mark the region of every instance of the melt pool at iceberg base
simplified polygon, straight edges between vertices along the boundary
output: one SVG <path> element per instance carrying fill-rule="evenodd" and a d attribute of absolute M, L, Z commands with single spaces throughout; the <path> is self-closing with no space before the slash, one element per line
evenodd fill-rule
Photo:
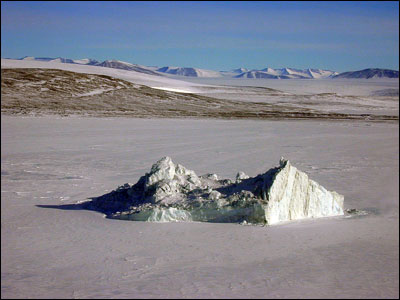
<path fill-rule="evenodd" d="M 170 157 L 164 157 L 154 164 L 149 172 L 142 176 L 136 184 L 132 185 L 127 183 L 111 192 L 83 203 L 84 208 L 100 211 L 110 218 L 137 221 L 168 222 L 181 221 L 266 224 L 271 225 L 286 221 L 344 215 L 343 205 L 344 197 L 334 191 L 329 191 L 308 177 L 305 173 L 300 171 L 287 160 L 281 159 L 278 167 L 273 168 L 264 173 L 252 178 L 241 172 L 237 174 L 235 182 L 229 179 L 218 179 L 217 174 L 209 174 L 197 176 L 195 172 L 186 168 L 179 164 L 174 164 Z"/>

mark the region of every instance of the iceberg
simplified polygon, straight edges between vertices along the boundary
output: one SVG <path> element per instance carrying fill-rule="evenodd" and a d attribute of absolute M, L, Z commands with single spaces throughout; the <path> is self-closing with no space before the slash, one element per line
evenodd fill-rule
<path fill-rule="evenodd" d="M 332 191 L 327 190 L 316 182 L 310 179 L 306 173 L 300 171 L 287 160 L 281 159 L 278 167 L 273 168 L 264 173 L 254 177 L 250 177 L 242 172 L 238 173 L 235 181 L 228 179 L 218 179 L 217 174 L 209 174 L 197 176 L 195 172 L 173 162 L 170 157 L 163 157 L 152 166 L 150 172 L 141 177 L 135 185 L 126 183 L 110 193 L 94 198 L 84 204 L 86 208 L 103 212 L 107 217 L 135 221 L 168 222 L 229 222 L 273 225 L 286 221 L 344 215 L 343 205 L 344 196 Z"/>

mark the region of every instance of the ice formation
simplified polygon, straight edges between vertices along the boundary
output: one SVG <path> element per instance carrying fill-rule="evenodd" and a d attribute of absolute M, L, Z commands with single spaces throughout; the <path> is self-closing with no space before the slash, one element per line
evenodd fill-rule
<path fill-rule="evenodd" d="M 314 181 L 309 179 L 307 175 L 291 165 L 288 160 L 281 159 L 279 166 L 255 177 L 250 177 L 242 172 L 238 173 L 234 182 L 228 179 L 218 179 L 217 174 L 208 174 L 201 176 L 197 176 L 194 171 L 187 169 L 179 164 L 174 164 L 170 157 L 164 157 L 152 166 L 150 172 L 141 177 L 135 185 L 126 184 L 111 192 L 85 203 L 86 208 L 101 211 L 111 218 L 130 220 L 163 222 L 178 221 L 239 222 L 271 225 L 285 221 L 343 215 L 343 203 L 344 197 L 334 191 L 329 191 Z"/>

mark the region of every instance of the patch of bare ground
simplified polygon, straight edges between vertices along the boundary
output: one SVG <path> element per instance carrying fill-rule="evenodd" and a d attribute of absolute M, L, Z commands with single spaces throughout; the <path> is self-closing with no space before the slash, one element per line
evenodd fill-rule
<path fill-rule="evenodd" d="M 65 116 L 70 115 L 80 115 L 98 117 L 115 117 L 164 118 L 186 118 L 251 119 L 310 119 L 392 121 L 398 122 L 398 116 L 366 114 L 351 114 L 324 112 L 309 108 L 295 107 L 283 104 L 273 104 L 261 102 L 247 102 L 232 100 L 218 99 L 197 94 L 181 93 L 156 89 L 104 75 L 85 74 L 53 69 L 1 69 L 1 114 L 22 114 L 37 115 L 52 114 Z"/>

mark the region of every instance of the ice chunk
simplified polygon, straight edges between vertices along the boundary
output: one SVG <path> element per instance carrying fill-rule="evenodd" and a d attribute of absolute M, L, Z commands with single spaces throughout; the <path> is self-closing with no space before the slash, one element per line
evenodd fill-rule
<path fill-rule="evenodd" d="M 281 167 L 268 191 L 268 202 L 265 208 L 266 219 L 268 224 L 274 224 L 283 221 L 294 220 L 308 218 L 314 218 L 339 215 L 343 215 L 343 205 L 344 197 L 335 192 L 330 192 L 314 181 L 309 179 L 307 174 L 298 170 L 287 161 L 281 161 Z"/>
<path fill-rule="evenodd" d="M 227 222 L 275 224 L 285 221 L 343 215 L 343 196 L 333 191 L 329 191 L 314 181 L 308 178 L 308 175 L 291 165 L 289 161 L 282 158 L 278 167 L 273 168 L 255 177 L 250 177 L 242 172 L 237 173 L 236 182 L 226 179 L 218 180 L 218 176 L 214 174 L 197 176 L 194 171 L 187 169 L 179 164 L 174 164 L 170 157 L 164 157 L 153 165 L 150 172 L 141 177 L 135 185 L 125 184 L 114 191 L 84 204 L 90 209 L 99 210 L 111 217 L 132 220 L 163 222 L 182 221 Z"/>
<path fill-rule="evenodd" d="M 149 217 L 148 216 L 148 221 L 162 222 L 181 221 L 191 221 L 191 217 L 190 213 L 184 210 L 181 210 L 176 208 L 170 207 L 171 208 L 163 209 L 155 208 L 151 213 Z"/>
<path fill-rule="evenodd" d="M 242 180 L 247 179 L 250 177 L 243 172 L 241 171 L 237 173 L 236 178 L 236 183 L 240 183 Z"/>
<path fill-rule="evenodd" d="M 186 168 L 179 164 L 175 165 L 169 157 L 164 157 L 152 166 L 150 173 L 147 175 L 144 189 L 149 192 L 148 198 L 151 199 L 151 203 L 166 203 L 174 200 L 174 198 L 182 198 L 183 194 L 201 185 L 201 181 L 195 173 L 194 171 L 186 169 Z"/>

